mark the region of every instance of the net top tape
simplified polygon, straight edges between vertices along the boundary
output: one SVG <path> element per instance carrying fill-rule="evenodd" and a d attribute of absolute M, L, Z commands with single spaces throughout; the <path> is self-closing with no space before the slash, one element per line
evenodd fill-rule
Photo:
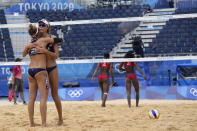
<path fill-rule="evenodd" d="M 161 20 L 177 19 L 186 18 L 193 18 L 197 17 L 197 13 L 194 13 L 190 14 L 183 14 L 169 15 L 155 16 L 151 16 L 135 17 L 119 18 L 104 19 L 100 19 L 84 20 L 68 21 L 62 21 L 54 22 L 50 22 L 51 27 L 52 26 L 59 25 L 65 26 L 63 25 L 67 25 L 84 24 L 89 24 L 104 23 L 121 22 L 138 21 L 144 21 Z M 0 28 L 21 28 L 28 27 L 30 23 L 21 23 L 17 24 L 0 24 Z"/>
<path fill-rule="evenodd" d="M 133 62 L 142 62 L 159 61 L 167 61 L 184 60 L 197 60 L 197 56 L 171 56 L 167 57 L 154 57 L 138 58 L 126 58 L 110 59 L 91 59 L 75 60 L 57 60 L 57 64 L 72 64 L 89 63 L 96 63 L 107 62 L 116 63 L 132 61 Z M 27 61 L 23 61 L 25 62 L 0 62 L 0 66 L 9 65 L 27 65 L 31 62 Z"/>

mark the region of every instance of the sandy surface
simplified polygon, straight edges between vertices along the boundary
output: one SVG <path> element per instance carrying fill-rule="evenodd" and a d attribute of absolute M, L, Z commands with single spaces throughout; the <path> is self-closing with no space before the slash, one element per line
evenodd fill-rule
<path fill-rule="evenodd" d="M 62 126 L 57 126 L 56 123 L 58 119 L 56 110 L 55 106 L 53 102 L 48 102 L 48 108 L 47 121 L 48 127 L 42 127 L 39 125 L 35 127 L 29 127 L 29 121 L 28 117 L 27 106 L 18 103 L 18 105 L 5 101 L 0 101 L 0 131 L 5 131 L 9 130 L 18 131 L 132 131 L 169 131 L 179 130 L 188 131 L 197 131 L 197 101 L 187 100 L 140 100 L 140 107 L 134 107 L 135 100 L 132 100 L 132 107 L 128 108 L 126 100 L 114 100 L 112 101 L 107 101 L 107 108 L 100 108 L 101 101 L 84 101 L 70 102 L 64 101 L 62 102 L 63 108 L 63 114 L 64 122 Z M 148 115 L 149 109 L 156 109 L 161 113 L 160 119 L 156 120 L 149 119 Z M 39 103 L 36 103 L 35 110 L 35 123 L 41 124 L 41 121 L 39 107 Z"/>

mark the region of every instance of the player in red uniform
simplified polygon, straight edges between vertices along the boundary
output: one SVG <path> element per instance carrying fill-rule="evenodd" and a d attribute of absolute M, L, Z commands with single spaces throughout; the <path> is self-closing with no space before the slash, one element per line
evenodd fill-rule
<path fill-rule="evenodd" d="M 136 107 L 138 107 L 139 99 L 139 83 L 136 75 L 135 68 L 136 68 L 138 72 L 142 75 L 145 80 L 147 79 L 146 77 L 135 62 L 122 62 L 119 67 L 119 70 L 122 71 L 126 71 L 126 82 L 125 80 L 127 94 L 128 106 L 131 107 L 131 95 L 130 97 L 131 93 L 131 80 L 132 82 L 136 92 Z M 134 58 L 134 52 L 130 51 L 126 53 L 125 58 Z M 123 68 L 124 65 L 124 70 Z"/>
<path fill-rule="evenodd" d="M 109 89 L 110 84 L 109 79 L 109 73 L 111 74 L 112 80 L 112 86 L 115 82 L 114 81 L 113 69 L 113 65 L 114 64 L 110 63 L 102 62 L 104 63 L 99 63 L 96 68 L 94 73 L 93 74 L 92 78 L 92 82 L 94 82 L 94 78 L 96 75 L 100 67 L 100 73 L 98 77 L 98 83 L 101 90 L 102 94 L 101 93 L 102 105 L 100 106 L 104 107 L 106 106 L 105 104 L 107 97 Z M 109 58 L 109 54 L 107 52 L 105 55 L 104 53 L 104 58 L 107 59 Z"/>

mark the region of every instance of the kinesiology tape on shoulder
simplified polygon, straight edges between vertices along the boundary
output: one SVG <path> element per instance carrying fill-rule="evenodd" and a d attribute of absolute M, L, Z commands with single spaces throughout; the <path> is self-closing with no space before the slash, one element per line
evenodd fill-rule
<path fill-rule="evenodd" d="M 63 42 L 63 39 L 61 38 L 54 38 L 54 43 L 58 43 Z"/>

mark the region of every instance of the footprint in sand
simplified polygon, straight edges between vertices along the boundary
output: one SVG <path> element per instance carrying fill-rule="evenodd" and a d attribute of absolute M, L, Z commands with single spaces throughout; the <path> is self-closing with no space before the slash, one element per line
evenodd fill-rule
<path fill-rule="evenodd" d="M 170 126 L 166 129 L 169 130 L 177 130 L 179 129 L 173 126 Z"/>
<path fill-rule="evenodd" d="M 9 116 L 16 116 L 14 115 L 16 114 L 7 112 L 5 113 L 4 114 L 4 115 Z"/>

